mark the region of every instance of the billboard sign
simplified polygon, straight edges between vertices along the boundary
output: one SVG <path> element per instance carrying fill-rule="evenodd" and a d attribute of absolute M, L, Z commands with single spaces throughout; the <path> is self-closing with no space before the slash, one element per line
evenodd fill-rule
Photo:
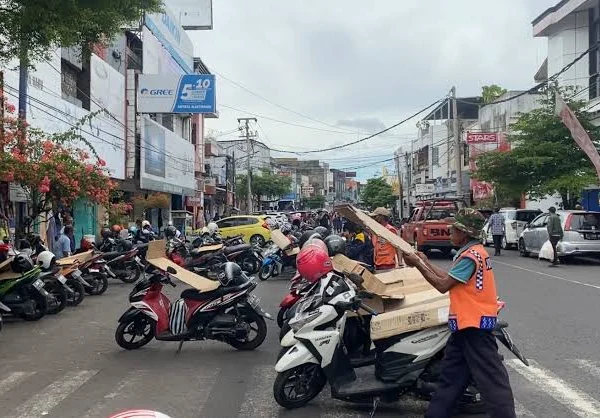
<path fill-rule="evenodd" d="M 415 184 L 415 195 L 420 196 L 418 195 L 423 195 L 434 194 L 435 192 L 435 185 L 433 184 Z"/>
<path fill-rule="evenodd" d="M 190 196 L 195 196 L 196 183 L 194 173 L 194 146 L 189 142 L 144 115 L 142 126 L 142 134 L 140 146 L 141 150 L 140 167 L 141 165 L 140 186 L 143 189 Z"/>
<path fill-rule="evenodd" d="M 493 143 L 497 143 L 498 139 L 497 133 L 489 133 L 477 132 L 479 133 L 468 132 L 466 135 L 466 140 L 468 144 L 472 144 Z"/>
<path fill-rule="evenodd" d="M 215 76 L 210 74 L 193 74 L 180 76 L 174 75 L 150 75 L 141 74 L 138 76 L 137 109 L 138 113 L 216 113 Z"/>
<path fill-rule="evenodd" d="M 165 0 L 165 2 L 172 11 L 174 16 L 178 19 L 178 23 L 186 30 L 213 30 L 212 0 Z"/>

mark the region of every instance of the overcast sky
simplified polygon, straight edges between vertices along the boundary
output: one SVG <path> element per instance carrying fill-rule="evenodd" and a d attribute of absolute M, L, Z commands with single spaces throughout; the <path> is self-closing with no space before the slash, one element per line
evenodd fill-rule
<path fill-rule="evenodd" d="M 313 150 L 346 143 L 396 123 L 447 94 L 452 85 L 456 85 L 458 96 L 478 95 L 483 85 L 496 83 L 510 90 L 526 89 L 534 85 L 533 76 L 547 55 L 545 39 L 533 39 L 531 21 L 558 0 L 374 0 L 370 1 L 346 0 L 213 0 L 214 27 L 212 31 L 191 32 L 196 53 L 217 77 L 217 105 L 220 115 L 219 120 L 208 120 L 206 127 L 224 133 L 237 127 L 236 117 L 258 115 L 260 140 L 272 147 L 287 150 Z M 416 118 L 380 137 L 334 152 L 313 154 L 309 156 L 328 161 L 335 168 L 359 168 L 359 175 L 364 179 L 381 172 L 381 164 L 374 163 L 391 157 L 394 150 L 416 136 Z M 243 89 L 240 85 L 266 98 L 262 99 Z M 222 135 L 218 139 L 232 139 L 233 135 Z M 279 105 L 298 113 L 282 109 Z"/>

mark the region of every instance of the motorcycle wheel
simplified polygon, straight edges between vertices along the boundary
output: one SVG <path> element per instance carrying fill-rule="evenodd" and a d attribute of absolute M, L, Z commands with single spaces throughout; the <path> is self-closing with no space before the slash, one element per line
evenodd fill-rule
<path fill-rule="evenodd" d="M 44 288 L 50 295 L 51 298 L 54 298 L 56 304 L 52 306 L 53 307 L 48 306 L 46 314 L 57 314 L 66 308 L 68 301 L 67 294 L 66 290 L 61 283 L 57 281 L 52 282 L 47 282 Z"/>
<path fill-rule="evenodd" d="M 34 301 L 35 305 L 33 313 L 26 313 L 24 312 L 21 314 L 21 318 L 27 321 L 37 321 L 43 317 L 44 317 L 47 311 L 48 307 L 47 301 L 46 297 L 40 294 L 37 291 L 31 294 L 31 299 Z"/>
<path fill-rule="evenodd" d="M 259 272 L 261 268 L 261 264 L 259 262 L 255 257 L 251 255 L 248 255 L 243 258 L 242 258 L 240 262 L 240 266 L 242 270 L 247 272 L 251 274 L 255 274 Z"/>
<path fill-rule="evenodd" d="M 231 339 L 228 342 L 230 345 L 238 350 L 245 351 L 253 350 L 260 346 L 265 340 L 267 333 L 267 326 L 264 318 L 251 309 L 239 308 L 240 316 L 250 328 L 248 337 L 254 332 L 257 334 L 253 338 L 246 338 L 245 340 Z"/>
<path fill-rule="evenodd" d="M 67 302 L 69 306 L 78 306 L 83 300 L 85 296 L 85 289 L 82 283 L 75 279 L 69 278 L 66 283 L 69 288 L 73 291 L 72 295 L 67 294 Z"/>
<path fill-rule="evenodd" d="M 273 388 L 274 398 L 279 405 L 287 409 L 296 409 L 304 406 L 319 394 L 327 381 L 320 365 L 312 363 L 306 363 L 278 374 L 275 380 Z"/>
<path fill-rule="evenodd" d="M 108 280 L 106 276 L 101 274 L 96 274 L 86 277 L 86 281 L 93 287 L 85 289 L 86 293 L 90 295 L 101 295 L 107 290 L 108 286 Z"/>
<path fill-rule="evenodd" d="M 273 274 L 274 266 L 273 264 L 269 264 L 271 265 L 266 265 L 261 267 L 258 276 L 261 281 L 265 281 L 269 279 L 272 275 Z"/>
<path fill-rule="evenodd" d="M 280 309 L 277 316 L 277 324 L 280 329 L 283 327 L 285 318 L 285 315 L 288 309 L 286 308 L 280 308 Z"/>
<path fill-rule="evenodd" d="M 149 343 L 155 337 L 155 332 L 154 321 L 144 315 L 138 315 L 126 322 L 120 322 L 115 332 L 115 340 L 119 346 L 127 350 L 131 350 L 138 349 Z M 142 336 L 141 340 L 135 341 L 136 336 Z M 131 336 L 130 340 L 127 336 Z"/>
<path fill-rule="evenodd" d="M 130 274 L 126 276 L 119 276 L 119 279 L 125 283 L 130 284 L 137 282 L 137 281 L 142 273 L 141 269 L 137 263 L 133 262 L 135 267 L 135 268 L 131 270 L 127 269 L 127 272 Z"/>

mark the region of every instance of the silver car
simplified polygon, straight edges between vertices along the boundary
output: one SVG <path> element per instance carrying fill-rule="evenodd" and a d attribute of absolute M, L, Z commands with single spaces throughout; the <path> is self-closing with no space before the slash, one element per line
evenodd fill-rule
<path fill-rule="evenodd" d="M 600 254 L 600 212 L 580 211 L 574 211 L 557 211 L 564 231 L 564 236 L 557 246 L 558 256 L 565 257 L 580 255 Z M 538 254 L 545 242 L 549 239 L 547 231 L 547 224 L 549 213 L 543 213 L 534 219 L 522 232 L 519 239 L 519 251 L 522 256 L 526 257 L 532 254 Z"/>

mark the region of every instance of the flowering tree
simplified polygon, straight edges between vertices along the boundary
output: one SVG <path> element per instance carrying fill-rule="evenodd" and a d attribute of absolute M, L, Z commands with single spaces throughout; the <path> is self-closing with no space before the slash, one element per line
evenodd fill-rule
<path fill-rule="evenodd" d="M 4 100 L 4 115 L 0 131 L 0 180 L 19 184 L 28 196 L 29 204 L 29 218 L 26 227 L 30 227 L 43 214 L 60 205 L 71 206 L 77 199 L 86 199 L 101 205 L 109 205 L 109 196 L 115 185 L 110 179 L 103 160 L 97 155 L 91 144 L 77 133 L 78 127 L 96 114 L 91 114 L 70 130 L 60 134 L 50 134 L 30 127 L 16 118 L 14 107 Z"/>

